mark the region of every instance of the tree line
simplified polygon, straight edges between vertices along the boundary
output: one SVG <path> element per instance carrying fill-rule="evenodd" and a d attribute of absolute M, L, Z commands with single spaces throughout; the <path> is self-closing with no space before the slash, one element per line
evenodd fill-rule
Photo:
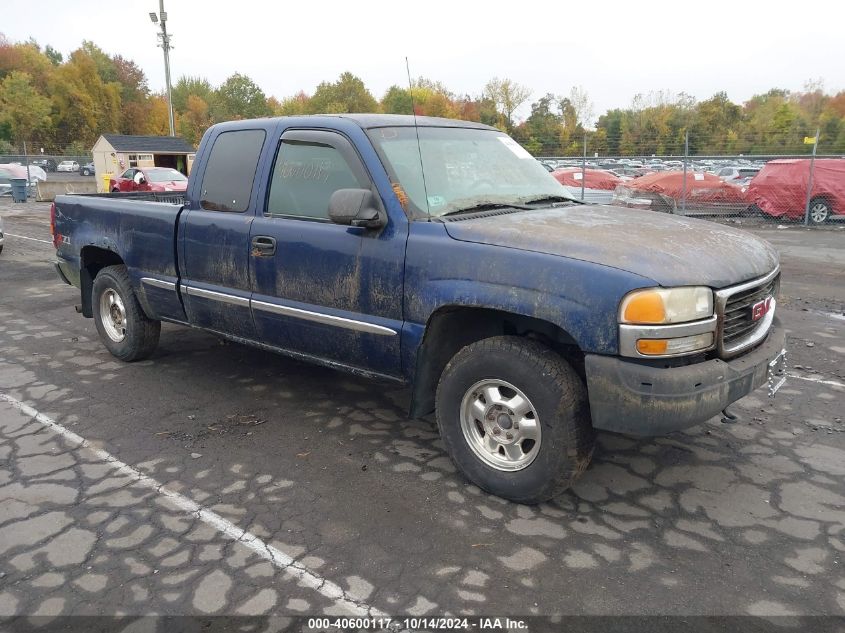
<path fill-rule="evenodd" d="M 310 95 L 303 91 L 281 99 L 267 95 L 250 77 L 237 72 L 216 87 L 203 77 L 181 76 L 171 89 L 177 134 L 195 145 L 214 122 L 254 117 L 351 112 L 376 112 L 436 116 L 482 122 L 509 132 L 535 156 L 581 155 L 586 146 L 589 155 L 641 155 L 682 154 L 687 134 L 691 154 L 807 153 L 804 139 L 820 128 L 819 152 L 845 153 L 845 91 L 829 95 L 820 82 L 809 83 L 799 92 L 775 89 L 735 105 L 724 92 L 700 102 L 685 94 L 653 93 L 636 96 L 628 108 L 611 109 L 595 118 L 592 100 L 580 86 L 563 95 L 547 94 L 532 102 L 530 89 L 510 79 L 493 77 L 477 95 L 454 93 L 440 82 L 424 78 L 415 79 L 410 86 L 391 86 L 378 100 L 359 77 L 347 71 L 333 81 L 322 81 Z M 10 42 L 0 33 L 0 153 L 9 153 L 25 141 L 50 153 L 65 151 L 86 154 L 101 133 L 165 135 L 170 131 L 166 96 L 151 90 L 144 72 L 135 62 L 120 55 L 110 55 L 88 40 L 66 57 L 48 45 L 43 48 L 35 41 Z M 524 110 L 529 116 L 518 122 L 516 115 Z"/>

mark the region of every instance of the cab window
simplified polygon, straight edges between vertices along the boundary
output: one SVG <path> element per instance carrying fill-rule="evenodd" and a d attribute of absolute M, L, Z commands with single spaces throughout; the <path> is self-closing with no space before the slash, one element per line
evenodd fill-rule
<path fill-rule="evenodd" d="M 235 130 L 219 134 L 215 140 L 206 165 L 201 186 L 200 206 L 206 210 L 228 212 L 244 212 L 248 208 L 259 158 L 266 134 L 264 130 Z"/>

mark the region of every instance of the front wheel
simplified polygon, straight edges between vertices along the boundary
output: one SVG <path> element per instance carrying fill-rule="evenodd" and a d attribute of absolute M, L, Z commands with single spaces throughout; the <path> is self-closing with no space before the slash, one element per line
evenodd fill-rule
<path fill-rule="evenodd" d="M 153 353 L 158 343 L 161 325 L 160 321 L 150 319 L 144 314 L 131 286 L 125 266 L 111 266 L 101 269 L 94 280 L 92 291 L 92 308 L 95 324 L 101 340 L 110 353 L 119 359 L 128 362 L 145 359 Z"/>
<path fill-rule="evenodd" d="M 809 218 L 812 224 L 822 224 L 828 220 L 832 213 L 830 203 L 826 200 L 822 198 L 812 199 L 810 203 Z"/>
<path fill-rule="evenodd" d="M 449 454 L 456 466 L 469 480 L 490 493 L 521 503 L 536 503 L 547 500 L 569 487 L 586 469 L 593 452 L 593 433 L 589 418 L 585 387 L 573 368 L 551 349 L 533 340 L 517 337 L 502 336 L 482 340 L 463 348 L 448 364 L 441 377 L 436 393 L 436 408 L 439 431 Z"/>

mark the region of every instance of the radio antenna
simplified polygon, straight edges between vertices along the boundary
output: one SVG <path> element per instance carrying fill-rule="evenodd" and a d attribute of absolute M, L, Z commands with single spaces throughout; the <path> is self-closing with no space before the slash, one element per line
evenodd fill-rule
<path fill-rule="evenodd" d="M 414 127 L 416 136 L 421 173 L 427 213 L 429 221 L 431 220 L 431 214 L 424 168 L 419 131 L 419 127 L 417 121 L 416 108 L 413 95 L 413 85 L 409 65 L 408 56 L 405 57 L 406 64 L 406 68 L 409 86 L 409 91 L 412 107 L 412 112 L 414 120 Z"/>

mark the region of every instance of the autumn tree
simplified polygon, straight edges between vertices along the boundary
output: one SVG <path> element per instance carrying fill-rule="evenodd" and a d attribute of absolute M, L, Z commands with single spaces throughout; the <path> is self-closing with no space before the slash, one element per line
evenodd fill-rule
<path fill-rule="evenodd" d="M 208 104 L 201 97 L 194 95 L 189 95 L 185 109 L 178 114 L 176 126 L 180 136 L 193 145 L 197 146 L 205 131 L 212 125 Z"/>
<path fill-rule="evenodd" d="M 279 116 L 292 116 L 308 114 L 310 110 L 310 98 L 303 90 L 295 95 L 281 100 L 273 108 L 274 115 Z"/>

